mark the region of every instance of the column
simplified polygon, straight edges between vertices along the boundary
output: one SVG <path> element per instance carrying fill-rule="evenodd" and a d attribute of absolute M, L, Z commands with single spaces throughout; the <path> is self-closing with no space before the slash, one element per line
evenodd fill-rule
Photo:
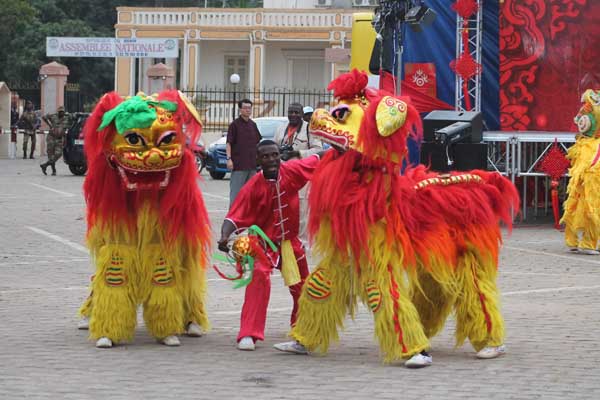
<path fill-rule="evenodd" d="M 39 71 L 39 76 L 41 83 L 41 101 L 40 108 L 43 116 L 50 113 L 55 113 L 59 106 L 64 106 L 65 87 L 69 73 L 69 69 L 65 66 L 56 62 L 52 62 L 42 66 Z M 37 136 L 36 153 L 40 156 L 46 155 L 46 146 L 44 133 Z M 45 123 L 42 123 L 42 130 L 47 130 L 48 128 Z"/>
<path fill-rule="evenodd" d="M 260 100 L 259 95 L 264 89 L 264 73 L 265 51 L 265 43 L 263 39 L 263 31 L 256 31 L 253 36 L 253 38 L 250 42 L 249 73 L 249 85 L 254 91 L 255 101 Z"/>

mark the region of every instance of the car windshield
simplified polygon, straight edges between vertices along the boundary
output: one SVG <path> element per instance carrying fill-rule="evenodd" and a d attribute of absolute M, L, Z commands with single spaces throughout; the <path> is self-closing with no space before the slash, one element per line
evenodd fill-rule
<path fill-rule="evenodd" d="M 276 130 L 280 125 L 285 124 L 285 121 L 278 120 L 262 119 L 256 119 L 255 121 L 263 139 L 273 139 L 275 135 Z"/>

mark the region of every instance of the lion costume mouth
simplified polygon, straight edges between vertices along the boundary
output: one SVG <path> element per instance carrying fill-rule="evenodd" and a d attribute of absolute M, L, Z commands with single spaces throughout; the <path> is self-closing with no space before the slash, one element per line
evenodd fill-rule
<path fill-rule="evenodd" d="M 111 162 L 116 168 L 118 172 L 125 189 L 129 191 L 146 190 L 158 190 L 166 188 L 170 181 L 171 169 L 176 168 L 179 164 L 170 167 L 170 168 L 150 170 L 149 169 L 141 170 L 125 165 L 113 154 L 110 158 Z"/>
<path fill-rule="evenodd" d="M 346 150 L 355 146 L 354 134 L 349 130 L 343 129 L 342 125 L 331 116 L 328 111 L 321 109 L 316 109 L 309 126 L 311 134 L 317 136 L 323 141 L 331 145 L 335 148 Z"/>

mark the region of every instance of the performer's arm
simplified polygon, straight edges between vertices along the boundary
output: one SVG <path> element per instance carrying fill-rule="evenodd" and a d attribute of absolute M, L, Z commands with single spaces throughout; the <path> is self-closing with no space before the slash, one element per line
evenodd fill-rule
<path fill-rule="evenodd" d="M 232 221 L 226 218 L 223 222 L 221 229 L 221 237 L 218 242 L 218 249 L 224 252 L 228 252 L 229 250 L 227 243 L 229 237 L 236 229 L 236 227 Z"/>
<path fill-rule="evenodd" d="M 310 179 L 320 160 L 320 156 L 325 152 L 318 152 L 320 153 L 311 155 L 304 159 L 288 161 L 286 164 L 286 168 L 288 172 L 292 178 L 294 183 L 298 186 L 299 191 Z"/>
<path fill-rule="evenodd" d="M 228 251 L 227 246 L 227 240 L 232 233 L 239 228 L 246 228 L 256 224 L 260 226 L 265 214 L 265 195 L 260 185 L 257 185 L 257 181 L 263 178 L 257 174 L 244 185 L 236 197 L 227 214 L 221 229 L 221 237 L 218 242 L 219 249 L 223 251 Z"/>

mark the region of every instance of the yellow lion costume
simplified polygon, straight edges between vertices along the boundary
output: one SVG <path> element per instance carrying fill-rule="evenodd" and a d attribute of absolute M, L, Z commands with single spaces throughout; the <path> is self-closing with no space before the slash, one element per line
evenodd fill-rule
<path fill-rule="evenodd" d="M 85 150 L 89 169 L 83 186 L 87 207 L 87 243 L 96 267 L 95 277 L 92 281 L 92 294 L 79 312 L 89 317 L 90 338 L 96 340 L 97 347 L 111 347 L 115 343 L 132 340 L 136 324 L 136 311 L 139 304 L 143 306 L 145 324 L 151 335 L 166 345 L 179 345 L 177 334 L 185 331 L 186 324 L 193 323 L 206 330 L 209 326 L 204 307 L 206 285 L 205 270 L 210 240 L 208 216 L 198 187 L 193 155 L 186 147 L 186 142 L 194 143 L 201 132 L 200 119 L 195 109 L 180 92 L 172 90 L 151 96 L 139 95 L 124 99 L 114 92 L 104 95 L 87 121 L 85 128 Z"/>
<path fill-rule="evenodd" d="M 573 251 L 577 251 L 583 254 L 598 255 L 600 236 L 600 213 L 597 209 L 600 205 L 600 195 L 597 191 L 600 187 L 600 127 L 600 91 L 588 89 L 584 93 L 581 100 L 583 104 L 575 119 L 578 129 L 578 133 L 575 144 L 568 149 L 567 156 L 571 163 L 569 171 L 570 179 L 567 189 L 568 197 L 564 204 L 564 214 L 561 222 L 565 223 L 565 240 L 568 247 Z"/>
<path fill-rule="evenodd" d="M 326 352 L 331 342 L 338 340 L 338 328 L 342 328 L 346 314 L 354 315 L 359 299 L 373 312 L 376 336 L 385 362 L 422 355 L 429 346 L 428 338 L 441 331 L 449 314 L 454 310 L 457 319 L 456 340 L 459 346 L 467 337 L 483 358 L 493 358 L 503 352 L 504 326 L 499 310 L 496 280 L 499 246 L 501 240 L 500 219 L 511 225 L 511 210 L 518 210 L 518 194 L 513 185 L 499 174 L 477 171 L 462 174 L 440 175 L 428 171 L 422 166 L 407 169 L 401 176 L 400 169 L 407 152 L 407 136 L 419 137 L 420 121 L 418 113 L 407 98 L 400 98 L 367 87 L 367 76 L 355 70 L 341 76 L 329 85 L 340 103 L 330 110 L 316 109 L 310 124 L 311 132 L 339 150 L 327 153 L 314 174 L 309 198 L 310 210 L 309 228 L 314 240 L 315 250 L 322 258 L 317 267 L 307 279 L 300 299 L 299 316 L 289 335 L 309 351 Z M 426 366 L 418 361 L 411 366 Z"/>

